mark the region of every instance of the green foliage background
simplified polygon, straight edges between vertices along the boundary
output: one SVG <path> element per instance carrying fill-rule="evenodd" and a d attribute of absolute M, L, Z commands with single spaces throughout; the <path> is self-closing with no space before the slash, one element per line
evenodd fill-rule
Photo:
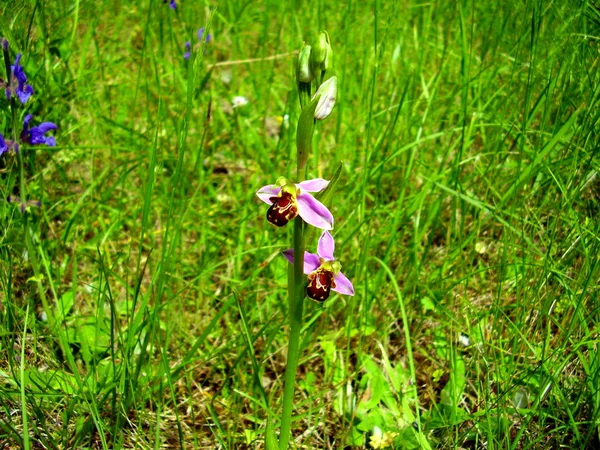
<path fill-rule="evenodd" d="M 310 449 L 370 445 L 374 427 L 395 434 L 394 448 L 597 448 L 600 411 L 598 344 L 599 164 L 598 124 L 600 7 L 587 0 L 554 1 L 300 2 L 179 1 L 175 11 L 161 1 L 3 1 L 0 35 L 9 39 L 12 53 L 22 52 L 24 68 L 36 92 L 27 107 L 40 120 L 58 123 L 57 147 L 26 148 L 28 195 L 42 201 L 42 208 L 29 210 L 27 223 L 14 204 L 1 203 L 0 280 L 0 442 L 8 448 L 262 448 L 267 400 L 276 406 L 282 383 L 286 336 L 286 264 L 278 253 L 291 244 L 291 230 L 270 227 L 254 191 L 281 176 L 292 176 L 299 105 L 293 82 L 294 51 L 323 28 L 330 33 L 339 85 L 339 100 L 331 118 L 318 126 L 309 174 L 329 178 L 341 162 L 343 170 L 331 208 L 336 218 L 336 254 L 357 289 L 354 298 L 334 296 L 323 305 L 309 303 L 294 426 L 296 443 Z M 6 156 L 0 183 L 4 200 L 13 190 L 6 182 L 16 161 Z M 9 136 L 8 104 L 1 95 L 0 132 Z M 195 31 L 204 25 L 214 38 L 200 44 Z M 414 434 L 414 420 L 420 420 L 428 443 Z M 193 42 L 192 59 L 183 60 L 184 41 Z M 233 109 L 232 98 L 241 94 L 250 103 Z M 28 232 L 33 243 L 33 255 L 23 246 Z M 412 342 L 413 358 L 407 358 L 406 338 Z M 44 312 L 42 296 L 53 310 Z"/>

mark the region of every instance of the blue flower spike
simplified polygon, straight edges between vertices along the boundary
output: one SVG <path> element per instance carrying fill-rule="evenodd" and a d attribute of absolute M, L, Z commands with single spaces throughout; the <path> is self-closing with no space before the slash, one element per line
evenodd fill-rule
<path fill-rule="evenodd" d="M 34 91 L 31 85 L 27 84 L 27 77 L 22 66 L 20 64 L 21 54 L 17 54 L 14 64 L 10 66 L 11 73 L 10 80 L 7 82 L 0 80 L 0 87 L 4 88 L 8 100 L 15 96 L 19 99 L 22 104 L 26 103 L 34 92 Z M 8 45 L 8 41 L 3 38 L 2 45 L 4 49 L 5 53 L 7 53 Z"/>

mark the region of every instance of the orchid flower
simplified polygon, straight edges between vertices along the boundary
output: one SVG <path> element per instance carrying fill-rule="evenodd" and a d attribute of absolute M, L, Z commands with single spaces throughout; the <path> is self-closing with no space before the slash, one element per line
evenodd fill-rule
<path fill-rule="evenodd" d="M 29 128 L 29 123 L 33 116 L 29 113 L 24 120 L 24 126 L 20 136 L 20 141 L 33 145 L 37 145 L 44 144 L 52 147 L 56 145 L 56 139 L 52 136 L 44 136 L 47 132 L 58 128 L 57 125 L 51 122 L 44 122 L 35 127 Z"/>
<path fill-rule="evenodd" d="M 34 91 L 31 85 L 27 84 L 27 78 L 22 66 L 20 64 L 21 54 L 17 54 L 14 65 L 11 65 L 11 79 L 7 82 L 0 80 L 0 87 L 5 88 L 7 100 L 10 100 L 13 95 L 17 96 L 21 103 L 25 104 L 34 92 Z"/>
<path fill-rule="evenodd" d="M 333 229 L 334 219 L 330 211 L 310 194 L 312 192 L 319 192 L 325 189 L 329 182 L 320 178 L 309 180 L 296 184 L 291 183 L 285 178 L 281 177 L 276 184 L 268 185 L 259 189 L 257 196 L 264 202 L 271 205 L 267 212 L 267 220 L 271 223 L 279 227 L 283 227 L 291 220 L 299 215 L 305 222 L 311 225 L 324 230 L 329 230 Z"/>
<path fill-rule="evenodd" d="M 308 252 L 304 252 L 304 264 L 303 271 L 308 277 L 308 282 L 306 290 L 308 297 L 318 302 L 322 302 L 328 298 L 332 290 L 341 294 L 352 296 L 354 295 L 354 290 L 352 282 L 341 272 L 341 264 L 334 257 L 335 244 L 332 236 L 328 231 L 324 231 L 319 239 L 317 249 L 317 254 L 313 254 Z M 288 249 L 282 253 L 290 263 L 294 264 L 294 253 L 293 249 Z"/>

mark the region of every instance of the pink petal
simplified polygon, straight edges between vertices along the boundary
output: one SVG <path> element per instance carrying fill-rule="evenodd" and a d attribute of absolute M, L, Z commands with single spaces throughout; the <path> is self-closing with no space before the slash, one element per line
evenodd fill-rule
<path fill-rule="evenodd" d="M 328 231 L 324 231 L 319 239 L 318 244 L 317 252 L 320 257 L 327 260 L 334 261 L 334 251 L 335 247 L 334 240 L 332 236 Z"/>
<path fill-rule="evenodd" d="M 336 286 L 335 288 L 331 289 L 341 294 L 352 296 L 354 295 L 354 290 L 352 282 L 341 272 L 336 275 L 334 279 Z"/>
<path fill-rule="evenodd" d="M 319 192 L 325 189 L 330 182 L 321 178 L 317 178 L 315 179 L 307 180 L 296 184 L 296 186 L 307 192 Z"/>
<path fill-rule="evenodd" d="M 329 230 L 333 229 L 334 219 L 330 211 L 322 203 L 317 200 L 309 193 L 302 193 L 297 196 L 298 210 L 299 214 L 305 222 L 311 225 L 324 230 Z"/>
<path fill-rule="evenodd" d="M 274 185 L 268 185 L 261 188 L 257 191 L 257 196 L 264 202 L 270 205 L 274 204 L 270 200 L 271 197 L 277 196 L 281 189 L 281 187 Z"/>
<path fill-rule="evenodd" d="M 305 274 L 309 274 L 314 271 L 320 267 L 320 263 L 318 255 L 313 254 L 305 251 L 304 258 L 304 265 L 303 270 Z M 294 264 L 294 249 L 289 249 L 282 252 L 283 256 L 291 263 Z"/>

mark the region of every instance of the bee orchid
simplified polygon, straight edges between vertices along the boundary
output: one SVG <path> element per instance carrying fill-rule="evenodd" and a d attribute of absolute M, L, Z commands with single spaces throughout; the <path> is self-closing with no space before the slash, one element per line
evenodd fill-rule
<path fill-rule="evenodd" d="M 308 282 L 306 290 L 308 297 L 316 301 L 321 302 L 325 301 L 330 295 L 330 291 L 334 291 L 345 295 L 354 296 L 354 291 L 353 284 L 341 271 L 341 264 L 335 260 L 334 255 L 335 244 L 332 236 L 328 231 L 324 231 L 318 241 L 317 254 L 305 252 L 304 257 L 304 264 L 303 271 L 308 277 Z M 294 253 L 293 249 L 288 249 L 282 253 L 290 263 L 294 264 Z"/>
<path fill-rule="evenodd" d="M 298 215 L 307 223 L 318 228 L 325 230 L 329 230 L 333 229 L 334 219 L 330 211 L 310 194 L 312 192 L 319 192 L 325 189 L 329 182 L 320 178 L 304 181 L 295 185 L 283 177 L 278 180 L 276 184 L 264 186 L 257 192 L 257 196 L 264 202 L 270 205 L 267 214 L 267 220 L 274 225 L 280 227 L 284 226 Z"/>

